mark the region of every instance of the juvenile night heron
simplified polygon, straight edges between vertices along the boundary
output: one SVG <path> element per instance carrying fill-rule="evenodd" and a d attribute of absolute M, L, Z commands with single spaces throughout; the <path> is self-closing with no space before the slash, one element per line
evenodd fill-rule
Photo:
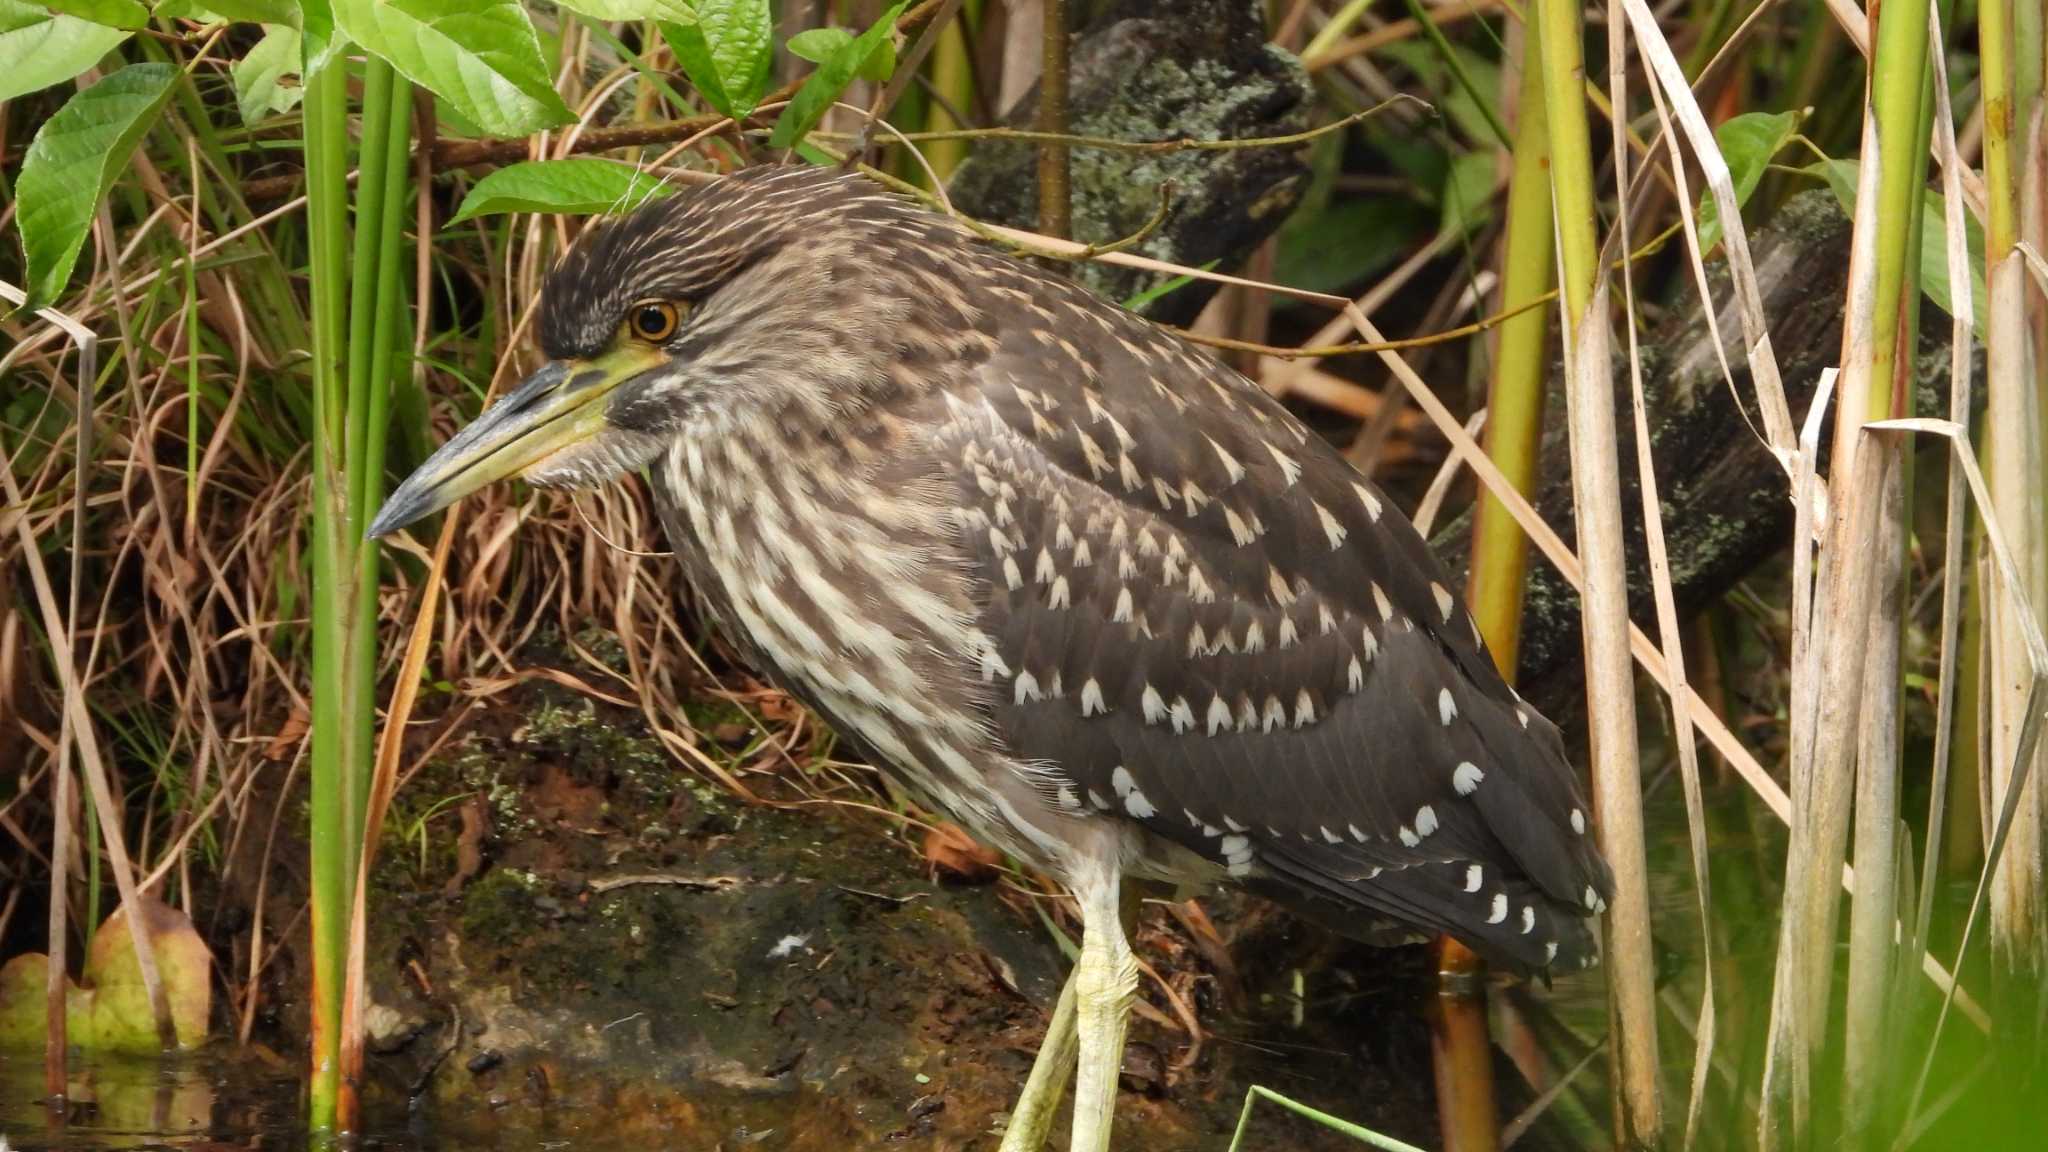
<path fill-rule="evenodd" d="M 517 475 L 542 486 L 596 486 L 646 466 L 664 525 L 700 604 L 752 662 L 829 720 L 918 798 L 1071 886 L 1084 919 L 1083 949 L 1002 1145 L 1008 1151 L 1040 1146 L 1079 1048 L 1072 1149 L 1106 1149 L 1135 965 L 1119 916 L 1123 880 L 1243 884 L 1367 940 L 1446 931 L 1511 970 L 1581 967 L 1596 955 L 1591 925 L 1612 885 L 1587 829 L 1587 805 L 1556 730 L 1502 682 L 1441 566 L 1385 497 L 1253 383 L 1148 323 L 859 178 L 794 166 L 751 169 L 591 229 L 549 277 L 539 315 L 540 344 L 552 361 L 459 433 L 393 493 L 370 534 L 394 531 L 489 482 Z"/>

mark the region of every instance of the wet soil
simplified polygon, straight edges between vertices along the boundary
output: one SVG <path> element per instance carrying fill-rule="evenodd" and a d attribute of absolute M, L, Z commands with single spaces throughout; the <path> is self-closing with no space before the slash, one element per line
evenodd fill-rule
<path fill-rule="evenodd" d="M 735 714 L 691 718 L 731 742 L 705 751 L 732 764 L 765 802 L 753 805 L 682 770 L 631 712 L 538 680 L 490 701 L 402 787 L 387 823 L 371 903 L 371 1054 L 364 1092 L 370 1144 L 387 1148 L 994 1149 L 1066 968 L 1063 934 L 1074 930 L 1050 899 L 1016 881 L 964 884 L 931 875 L 917 830 L 893 814 L 854 769 L 815 773 L 745 748 L 758 739 Z M 1244 897 L 1209 896 L 1216 936 L 1200 939 L 1156 900 L 1141 911 L 1136 947 L 1147 964 L 1118 1113 L 1119 1148 L 1138 1151 L 1227 1147 L 1248 1087 L 1259 1083 L 1331 1114 L 1424 1146 L 1436 1143 L 1428 1017 L 1436 986 L 1424 950 L 1363 950 Z M 53 1133 L 39 1104 L 40 1059 L 0 1054 L 0 1131 L 15 1147 L 296 1146 L 297 957 L 276 960 L 257 1058 L 228 1048 L 170 1064 L 87 1063 L 79 1072 L 69 1129 Z M 1356 1148 L 1339 1134 L 1262 1105 L 1245 1146 L 1264 1149 Z M 286 867 L 272 873 L 267 916 L 287 923 L 303 898 Z M 1179 1005 L 1201 1021 L 1197 1051 Z"/>

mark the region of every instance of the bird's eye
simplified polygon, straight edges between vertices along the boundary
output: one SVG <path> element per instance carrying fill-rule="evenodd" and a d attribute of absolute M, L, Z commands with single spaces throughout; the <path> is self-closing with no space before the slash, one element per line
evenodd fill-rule
<path fill-rule="evenodd" d="M 634 305 L 629 314 L 628 324 L 634 336 L 650 343 L 663 343 L 675 333 L 680 321 L 680 310 L 674 303 L 662 301 L 650 301 Z"/>

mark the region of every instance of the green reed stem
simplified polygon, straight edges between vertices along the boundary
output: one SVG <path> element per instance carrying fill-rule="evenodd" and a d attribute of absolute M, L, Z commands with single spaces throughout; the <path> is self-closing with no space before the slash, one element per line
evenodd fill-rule
<path fill-rule="evenodd" d="M 1549 293 L 1553 276 L 1554 251 L 1547 120 L 1543 95 L 1540 45 L 1534 24 L 1524 29 L 1522 65 L 1516 113 L 1513 174 L 1509 185 L 1500 310 L 1510 317 L 1500 327 L 1484 444 L 1489 455 L 1520 492 L 1530 493 L 1536 480 L 1548 359 L 1545 347 L 1549 317 L 1543 308 L 1523 308 Z M 1499 669 L 1512 683 L 1518 664 L 1528 540 L 1501 502 L 1489 493 L 1482 495 L 1475 516 L 1468 600 Z"/>
<path fill-rule="evenodd" d="M 409 338 L 400 256 L 407 186 L 411 90 L 382 59 L 371 58 L 363 68 L 363 117 L 352 247 L 347 214 L 347 96 L 342 68 L 330 64 L 306 82 L 304 129 L 308 175 L 313 331 L 313 701 L 312 705 L 313 1025 L 310 1122 L 318 1130 L 354 1127 L 347 1070 L 342 1066 L 343 986 L 355 881 L 362 853 L 374 743 L 378 553 L 361 536 L 381 499 L 392 373 L 398 343 Z"/>
<path fill-rule="evenodd" d="M 968 33 L 972 12 L 978 5 L 970 3 L 938 34 L 929 65 L 929 77 L 934 97 L 928 101 L 924 119 L 925 126 L 932 132 L 949 132 L 971 127 L 957 121 L 953 112 L 972 116 L 975 94 Z M 941 181 L 947 180 L 966 155 L 967 143 L 965 139 L 950 138 L 932 141 L 923 148 L 925 157 Z"/>
<path fill-rule="evenodd" d="M 312 604 L 311 798 L 310 804 L 312 972 L 309 1124 L 318 1131 L 333 1129 L 340 1091 L 340 1004 L 354 854 L 345 835 L 349 769 L 345 696 L 347 637 L 345 606 L 349 550 L 344 445 L 346 395 L 342 371 L 347 234 L 346 66 L 336 59 L 306 78 L 302 129 L 307 172 L 312 336 L 311 386 Z"/>

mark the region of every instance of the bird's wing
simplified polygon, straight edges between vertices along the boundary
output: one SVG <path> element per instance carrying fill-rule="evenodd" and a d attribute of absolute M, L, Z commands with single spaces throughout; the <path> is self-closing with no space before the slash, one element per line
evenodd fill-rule
<path fill-rule="evenodd" d="M 1114 812 L 1211 858 L 1235 875 L 1456 934 L 1492 957 L 1527 967 L 1586 962 L 1593 948 L 1584 918 L 1611 893 L 1611 881 L 1587 834 L 1587 806 L 1555 729 L 1502 683 L 1446 576 L 1418 535 L 1381 494 L 1253 384 L 1138 320 L 1022 270 L 992 275 L 999 296 L 1011 274 L 1034 322 L 1004 330 L 998 351 L 949 397 L 951 424 L 938 442 L 960 478 L 967 547 L 988 591 L 981 622 L 1001 657 L 989 666 L 996 724 L 1014 757 L 1045 764 L 1062 803 Z"/>

